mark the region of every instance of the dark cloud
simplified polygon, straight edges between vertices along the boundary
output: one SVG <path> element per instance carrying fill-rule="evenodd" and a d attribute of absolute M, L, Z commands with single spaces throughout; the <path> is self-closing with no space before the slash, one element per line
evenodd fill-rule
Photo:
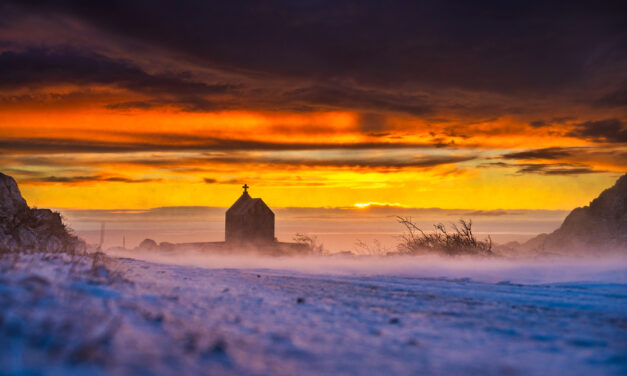
<path fill-rule="evenodd" d="M 503 168 L 514 169 L 520 174 L 563 175 L 573 175 L 599 173 L 605 173 L 609 171 L 602 169 L 594 168 L 593 165 L 614 165 L 614 168 L 626 168 L 624 156 L 626 153 L 621 145 L 614 147 L 557 147 L 534 149 L 518 152 L 504 154 L 498 157 L 507 160 L 516 160 L 521 162 L 489 161 L 483 162 L 478 166 L 486 168 Z M 533 162 L 536 160 L 541 160 L 544 162 Z"/>
<path fill-rule="evenodd" d="M 570 148 L 553 147 L 551 148 L 546 148 L 530 150 L 525 151 L 521 152 L 510 153 L 503 155 L 503 158 L 508 159 L 560 159 L 571 156 L 574 150 Z"/>
<path fill-rule="evenodd" d="M 258 176 L 250 176 L 246 177 L 243 177 L 239 179 L 219 179 L 207 178 L 203 179 L 205 183 L 210 184 L 233 185 L 240 185 L 245 181 L 252 184 L 254 182 L 255 187 L 256 186 L 324 186 L 327 184 L 323 182 L 307 181 L 302 181 L 301 179 L 297 179 L 294 181 L 287 181 L 284 179 L 274 179 L 266 177 L 261 178 Z"/>
<path fill-rule="evenodd" d="M 330 1 L 301 2 L 263 0 L 244 2 L 181 2 L 174 7 L 166 2 L 147 2 L 139 0 L 116 0 L 96 3 L 77 0 L 42 1 L 19 0 L 12 6 L 28 14 L 60 15 L 70 17 L 93 26 L 111 38 L 158 47 L 195 64 L 245 72 L 311 80 L 330 80 L 338 78 L 363 84 L 447 87 L 507 93 L 526 91 L 542 92 L 569 86 L 590 76 L 608 64 L 625 58 L 625 47 L 620 37 L 625 31 L 624 15 L 626 6 L 624 1 L 580 1 L 564 2 L 518 1 L 477 3 L 458 0 L 408 2 L 356 1 Z"/>
<path fill-rule="evenodd" d="M 429 103 L 428 98 L 424 95 L 410 95 L 396 92 L 392 93 L 370 89 L 368 90 L 338 86 L 312 86 L 289 91 L 286 92 L 283 96 L 285 100 L 294 101 L 298 101 L 319 106 L 326 106 L 367 110 L 377 109 L 381 111 L 402 112 L 417 115 L 424 115 L 433 112 L 433 105 Z M 373 127 L 380 130 L 385 123 L 383 116 L 373 113 L 367 113 L 362 116 L 362 121 L 366 130 L 370 130 L 369 127 Z"/>
<path fill-rule="evenodd" d="M 133 101 L 114 103 L 110 104 L 104 107 L 113 110 L 127 110 L 138 109 L 143 110 L 160 107 L 169 106 L 174 107 L 186 112 L 202 112 L 225 109 L 233 106 L 221 105 L 212 101 L 202 98 L 185 96 L 178 99 L 159 99 L 144 101 Z"/>
<path fill-rule="evenodd" d="M 369 135 L 367 136 L 379 138 L 385 137 L 387 137 L 391 136 L 391 133 L 387 132 L 372 132 L 367 134 Z"/>
<path fill-rule="evenodd" d="M 247 90 L 238 84 L 208 84 L 193 78 L 190 72 L 174 72 L 149 73 L 130 60 L 116 59 L 84 49 L 65 47 L 47 48 L 39 47 L 18 51 L 5 51 L 0 54 L 0 88 L 40 87 L 57 84 L 87 85 L 92 84 L 104 84 L 123 88 L 152 97 L 152 99 L 111 103 L 105 107 L 112 110 L 147 109 L 166 106 L 178 107 L 184 111 L 208 111 L 237 108 L 286 109 L 304 112 L 332 108 L 402 112 L 413 114 L 423 114 L 431 112 L 432 108 L 424 95 L 420 96 L 340 86 L 314 86 L 285 90 L 266 88 L 259 88 Z M 375 113 L 366 113 L 363 118 L 364 128 L 385 126 L 385 116 Z M 214 98 L 229 94 L 238 94 L 219 101 Z M 36 100 L 30 95 L 21 100 Z M 5 101 L 20 99 L 12 96 Z"/>
<path fill-rule="evenodd" d="M 411 157 L 401 160 L 393 158 L 332 158 L 324 159 L 294 158 L 286 159 L 271 157 L 255 157 L 251 158 L 241 157 L 232 158 L 227 156 L 212 157 L 211 160 L 224 163 L 256 163 L 274 165 L 286 165 L 316 167 L 342 167 L 365 168 L 387 168 L 391 169 L 410 168 L 426 168 L 475 160 L 475 156 L 429 156 Z"/>
<path fill-rule="evenodd" d="M 335 143 L 275 142 L 238 139 L 228 139 L 198 136 L 189 136 L 173 134 L 142 134 L 137 136 L 139 141 L 118 142 L 64 138 L 12 138 L 0 137 L 0 150 L 18 154 L 29 153 L 106 153 L 152 151 L 182 151 L 191 150 L 224 151 L 247 150 L 275 151 L 290 150 L 343 150 L 384 149 L 446 147 L 450 145 L 434 143 L 369 142 L 345 143 L 341 144 Z"/>
<path fill-rule="evenodd" d="M 512 164 L 504 162 L 484 162 L 479 165 L 479 167 L 485 168 L 498 167 L 507 168 L 505 167 L 510 167 L 513 165 Z"/>
<path fill-rule="evenodd" d="M 443 165 L 459 163 L 473 160 L 477 157 L 471 155 L 465 156 L 409 156 L 402 159 L 390 157 L 364 157 L 358 158 L 350 156 L 343 158 L 331 157 L 319 158 L 311 158 L 303 157 L 286 159 L 273 154 L 252 156 L 246 153 L 208 154 L 201 156 L 195 156 L 175 158 L 156 158 L 144 159 L 130 158 L 120 162 L 125 164 L 165 168 L 181 166 L 206 166 L 212 163 L 231 164 L 258 164 L 291 167 L 327 167 L 360 168 L 399 169 L 406 168 L 428 168 Z M 216 181 L 212 179 L 205 179 L 205 183 L 224 183 L 225 181 Z M 236 182 L 228 180 L 229 184 Z"/>
<path fill-rule="evenodd" d="M 567 135 L 574 137 L 594 140 L 595 141 L 615 143 L 627 143 L 627 125 L 620 120 L 615 118 L 596 121 L 589 121 L 577 124 L 573 127 L 576 127 Z"/>
<path fill-rule="evenodd" d="M 159 104 L 154 102 L 146 101 L 130 101 L 126 102 L 114 103 L 106 106 L 106 108 L 116 110 L 142 109 L 144 110 L 153 108 L 159 106 Z"/>
<path fill-rule="evenodd" d="M 149 157 L 130 155 L 103 160 L 84 159 L 71 157 L 43 157 L 35 155 L 25 155 L 9 157 L 0 160 L 0 165 L 24 165 L 31 166 L 64 167 L 68 166 L 93 168 L 103 165 L 131 165 L 159 169 L 168 169 L 174 172 L 195 167 L 201 169 L 194 172 L 208 172 L 207 167 L 216 164 L 223 164 L 236 165 L 241 164 L 279 166 L 286 168 L 319 167 L 360 168 L 394 169 L 411 168 L 427 168 L 476 160 L 476 155 L 416 155 L 414 150 L 410 148 L 405 150 L 397 148 L 393 156 L 379 153 L 372 153 L 377 148 L 355 149 L 353 153 L 336 153 L 340 149 L 324 151 L 324 149 L 318 149 L 311 155 L 306 153 L 296 156 L 289 154 L 281 153 L 285 150 L 265 150 L 261 152 L 251 152 L 247 149 L 235 150 L 229 147 L 227 152 L 217 151 L 188 153 L 184 155 L 164 154 L 148 156 Z M 207 178 L 205 183 L 224 183 L 224 181 Z"/>
<path fill-rule="evenodd" d="M 154 74 L 148 73 L 135 64 L 127 60 L 110 58 L 106 56 L 85 50 L 80 50 L 73 48 L 65 47 L 63 48 L 32 48 L 22 51 L 5 51 L 0 54 L 0 88 L 17 88 L 25 86 L 42 86 L 54 84 L 73 84 L 77 85 L 94 84 L 113 85 L 144 94 L 171 95 L 177 97 L 179 101 L 185 102 L 185 99 L 196 100 L 200 97 L 225 93 L 236 88 L 235 86 L 224 84 L 208 84 L 193 79 L 190 73 L 186 72 L 173 73 L 165 72 Z M 145 102 L 126 103 L 126 106 L 135 105 L 145 106 Z"/>
<path fill-rule="evenodd" d="M 537 128 L 546 126 L 548 124 L 545 121 L 541 120 L 537 120 L 529 123 L 531 126 Z"/>
<path fill-rule="evenodd" d="M 557 175 L 574 175 L 600 173 L 607 173 L 608 171 L 595 169 L 585 164 L 575 163 L 517 163 L 495 162 L 488 162 L 480 165 L 480 167 L 486 167 L 511 168 L 516 169 L 516 173 L 521 174 Z"/>
<path fill-rule="evenodd" d="M 161 179 L 137 179 L 114 176 L 108 176 L 93 175 L 89 176 L 57 176 L 35 177 L 21 180 L 21 182 L 28 183 L 82 183 L 105 182 L 113 182 L 134 183 L 157 182 L 161 181 Z"/>
<path fill-rule="evenodd" d="M 602 107 L 627 107 L 627 81 L 622 86 L 622 87 L 616 90 L 611 92 L 604 95 L 596 101 L 596 104 Z"/>
<path fill-rule="evenodd" d="M 508 160 L 516 160 L 516 162 L 490 160 L 482 163 L 478 166 L 486 168 L 503 168 L 514 169 L 519 173 L 533 173 L 547 175 L 575 175 L 580 174 L 603 173 L 611 171 L 625 171 L 627 167 L 627 155 L 626 146 L 621 144 L 610 145 L 577 147 L 557 147 L 534 149 L 504 154 L 497 158 Z"/>
<path fill-rule="evenodd" d="M 535 128 L 538 128 L 545 127 L 557 124 L 560 125 L 565 124 L 570 121 L 576 120 L 575 118 L 571 117 L 554 117 L 548 120 L 536 120 L 529 123 L 529 125 Z"/>
<path fill-rule="evenodd" d="M 600 170 L 596 170 L 590 167 L 563 163 L 556 164 L 521 164 L 517 165 L 518 170 L 517 172 L 521 174 L 530 173 L 545 175 L 573 175 L 597 173 L 603 173 L 608 171 Z"/>
<path fill-rule="evenodd" d="M 137 0 L 115 0 L 97 3 L 74 0 L 9 0 L 0 4 L 0 91 L 8 92 L 0 97 L 0 104 L 52 101 L 35 89 L 25 96 L 25 89 L 60 84 L 120 87 L 138 94 L 112 98 L 116 91 L 97 102 L 112 111 L 141 110 L 169 107 L 184 111 L 256 110 L 309 112 L 343 109 L 361 114 L 359 123 L 365 135 L 373 137 L 401 136 L 390 129 L 396 120 L 410 115 L 441 129 L 438 119 L 449 118 L 452 125 L 443 135 L 469 138 L 499 129 L 512 133 L 511 127 L 474 127 L 479 122 L 511 116 L 517 121 L 522 117 L 533 127 L 549 131 L 564 125 L 552 135 L 562 137 L 574 119 L 546 116 L 545 98 L 554 98 L 556 117 L 572 102 L 609 106 L 611 111 L 619 111 L 625 98 L 624 84 L 627 59 L 624 16 L 627 7 L 623 1 L 561 3 L 533 1 L 485 2 L 481 3 L 453 0 L 391 3 L 371 0 L 296 2 L 281 0 L 218 3 L 195 1 L 175 4 Z M 116 145 L 97 143 L 81 146 L 75 143 L 67 148 L 102 150 L 146 150 L 219 149 L 224 145 L 257 149 L 304 149 L 308 146 L 202 140 L 190 142 L 190 146 L 154 146 L 150 141 Z M 579 124 L 570 135 L 596 141 L 624 142 L 624 128 L 599 130 Z M 76 97 L 57 97 L 73 106 Z M 442 138 L 435 146 L 448 147 L 450 140 Z M 276 133 L 289 134 L 290 130 L 277 128 Z M 54 150 L 56 146 L 45 143 L 42 147 Z M 604 116 L 622 119 L 615 112 Z"/>

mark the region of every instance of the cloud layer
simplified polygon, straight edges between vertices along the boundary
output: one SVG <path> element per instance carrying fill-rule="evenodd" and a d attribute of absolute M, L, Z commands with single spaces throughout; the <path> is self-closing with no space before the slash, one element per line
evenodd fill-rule
<path fill-rule="evenodd" d="M 363 202 L 392 202 L 382 195 L 408 187 L 444 200 L 452 182 L 471 191 L 520 184 L 531 191 L 569 179 L 585 181 L 585 195 L 627 170 L 627 118 L 625 96 L 627 85 L 627 33 L 624 1 L 577 1 L 566 4 L 528 1 L 469 3 L 465 1 L 382 2 L 378 1 L 265 1 L 217 3 L 194 1 L 173 5 L 135 0 L 107 2 L 12 0 L 0 4 L 0 170 L 14 171 L 21 183 L 35 187 L 110 186 L 126 184 L 168 194 L 159 188 L 169 184 L 192 195 L 247 180 L 263 186 L 344 189 L 337 199 L 354 200 L 353 190 L 391 189 Z M 403 193 L 415 206 L 429 195 Z M 322 206 L 326 199 L 321 192 L 315 199 Z"/>

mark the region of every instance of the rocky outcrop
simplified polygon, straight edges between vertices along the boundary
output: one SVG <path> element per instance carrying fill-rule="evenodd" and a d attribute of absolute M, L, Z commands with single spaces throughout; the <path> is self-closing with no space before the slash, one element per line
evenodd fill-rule
<path fill-rule="evenodd" d="M 610 253 L 627 253 L 627 173 L 617 180 L 614 186 L 604 191 L 587 206 L 574 209 L 566 218 L 559 229 L 549 234 L 542 234 L 530 240 L 521 247 L 525 250 L 550 253 L 559 253 L 599 255 Z"/>
<path fill-rule="evenodd" d="M 0 252 L 65 252 L 72 253 L 85 251 L 85 243 L 69 232 L 63 223 L 60 214 L 47 209 L 30 209 L 21 194 L 15 180 L 10 176 L 0 173 Z"/>

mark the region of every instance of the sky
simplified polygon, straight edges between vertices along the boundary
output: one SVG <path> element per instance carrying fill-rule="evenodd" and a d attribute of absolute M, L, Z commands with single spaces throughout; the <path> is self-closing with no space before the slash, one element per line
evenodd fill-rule
<path fill-rule="evenodd" d="M 192 1 L 162 2 L 129 0 L 104 2 L 7 0 L 0 2 L 0 171 L 13 176 L 31 206 L 77 209 L 144 209 L 173 206 L 228 207 L 241 193 L 241 184 L 249 184 L 252 197 L 262 197 L 271 207 L 354 208 L 366 207 L 469 209 L 475 210 L 526 209 L 568 210 L 586 204 L 627 171 L 627 8 L 624 1 L 555 2 L 537 1 L 478 2 L 456 1 L 393 2 L 387 1 Z"/>

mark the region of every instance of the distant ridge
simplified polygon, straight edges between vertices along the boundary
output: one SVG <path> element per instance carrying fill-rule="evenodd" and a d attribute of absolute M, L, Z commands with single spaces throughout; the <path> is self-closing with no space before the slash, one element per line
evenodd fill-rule
<path fill-rule="evenodd" d="M 560 228 L 549 234 L 541 234 L 525 243 L 521 246 L 522 250 L 548 253 L 569 254 L 604 255 L 610 253 L 618 253 L 627 254 L 627 173 L 617 180 L 614 186 L 605 190 L 587 206 L 574 209 L 564 220 Z"/>

